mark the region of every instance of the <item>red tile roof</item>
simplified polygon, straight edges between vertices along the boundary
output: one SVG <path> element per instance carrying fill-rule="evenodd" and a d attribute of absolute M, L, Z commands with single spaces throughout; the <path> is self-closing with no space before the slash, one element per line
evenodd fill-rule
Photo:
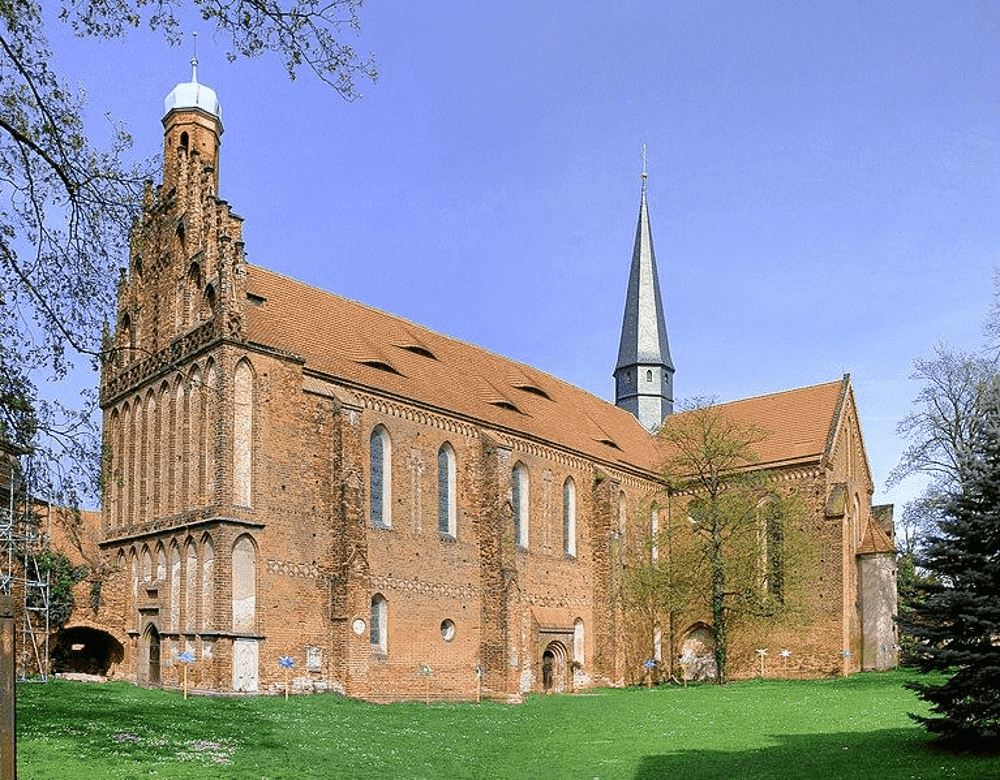
<path fill-rule="evenodd" d="M 657 439 L 646 432 L 629 412 L 538 370 L 366 306 L 256 266 L 248 266 L 247 292 L 265 301 L 245 306 L 248 340 L 300 356 L 308 369 L 358 389 L 371 389 L 447 413 L 459 415 L 473 423 L 550 443 L 594 459 L 654 472 L 664 457 Z M 754 422 L 771 433 L 756 449 L 762 463 L 776 463 L 822 457 L 849 379 L 726 403 L 720 407 L 737 421 Z"/>
<path fill-rule="evenodd" d="M 369 388 L 465 418 L 474 423 L 547 442 L 605 462 L 617 462 L 644 470 L 655 470 L 659 460 L 656 442 L 630 413 L 536 369 L 426 329 L 405 320 L 255 266 L 248 266 L 247 292 L 265 299 L 262 304 L 245 306 L 248 340 L 295 354 L 305 360 L 306 368 L 357 388 Z"/>

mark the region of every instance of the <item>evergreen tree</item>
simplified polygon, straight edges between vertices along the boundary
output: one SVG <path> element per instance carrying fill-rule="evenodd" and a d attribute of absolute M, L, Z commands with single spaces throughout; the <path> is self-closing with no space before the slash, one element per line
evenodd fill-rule
<path fill-rule="evenodd" d="M 934 575 L 936 581 L 924 583 L 926 598 L 900 619 L 901 630 L 917 640 L 916 665 L 924 672 L 939 671 L 948 676 L 944 684 L 914 683 L 909 686 L 930 704 L 934 717 L 912 716 L 930 731 L 950 740 L 984 742 L 1000 739 L 1000 579 L 1000 393 L 994 385 L 990 401 L 975 424 L 974 436 L 957 485 L 945 495 L 936 531 L 930 535 L 917 564 Z"/>

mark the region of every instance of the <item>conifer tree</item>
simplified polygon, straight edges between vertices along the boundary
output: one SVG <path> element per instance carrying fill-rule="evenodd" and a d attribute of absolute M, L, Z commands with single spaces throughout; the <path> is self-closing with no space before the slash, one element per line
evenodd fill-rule
<path fill-rule="evenodd" d="M 976 421 L 972 442 L 957 484 L 945 497 L 935 533 L 930 534 L 917 564 L 936 576 L 936 582 L 925 583 L 927 597 L 900 621 L 901 629 L 917 639 L 916 665 L 924 672 L 937 671 L 947 674 L 945 683 L 914 683 L 909 686 L 931 705 L 932 717 L 912 716 L 934 734 L 960 742 L 985 742 L 1000 739 L 1000 562 L 1000 390 L 994 385 L 983 414 Z"/>

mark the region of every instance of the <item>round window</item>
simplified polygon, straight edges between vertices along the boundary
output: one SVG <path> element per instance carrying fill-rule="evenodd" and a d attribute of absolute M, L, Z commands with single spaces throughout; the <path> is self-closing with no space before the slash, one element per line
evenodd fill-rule
<path fill-rule="evenodd" d="M 353 630 L 359 637 L 365 633 L 366 625 L 365 621 L 361 618 L 357 618 L 353 623 Z"/>
<path fill-rule="evenodd" d="M 441 622 L 440 629 L 441 635 L 444 640 L 450 642 L 455 636 L 456 629 L 454 621 L 450 619 L 446 619 Z"/>

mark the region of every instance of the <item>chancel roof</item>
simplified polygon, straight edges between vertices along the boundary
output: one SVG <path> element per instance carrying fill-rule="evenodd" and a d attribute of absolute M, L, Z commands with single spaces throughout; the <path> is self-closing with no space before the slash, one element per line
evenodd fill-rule
<path fill-rule="evenodd" d="M 850 387 L 849 375 L 841 380 L 723 403 L 716 407 L 719 412 L 737 422 L 757 425 L 766 437 L 753 447 L 760 465 L 774 466 L 818 459 L 829 454 L 834 430 L 839 420 L 842 406 Z M 667 419 L 667 424 L 683 418 L 684 412 L 680 412 Z"/>
<path fill-rule="evenodd" d="M 305 369 L 358 390 L 371 389 L 379 393 L 462 418 L 502 434 L 520 435 L 607 463 L 648 472 L 657 472 L 664 455 L 659 439 L 647 432 L 629 412 L 534 368 L 427 329 L 406 320 L 256 266 L 248 266 L 246 319 L 248 340 L 293 354 L 305 361 Z M 756 423 L 771 434 L 755 448 L 762 464 L 779 464 L 821 458 L 827 449 L 850 378 L 839 381 L 721 404 L 721 409 L 736 420 Z"/>

